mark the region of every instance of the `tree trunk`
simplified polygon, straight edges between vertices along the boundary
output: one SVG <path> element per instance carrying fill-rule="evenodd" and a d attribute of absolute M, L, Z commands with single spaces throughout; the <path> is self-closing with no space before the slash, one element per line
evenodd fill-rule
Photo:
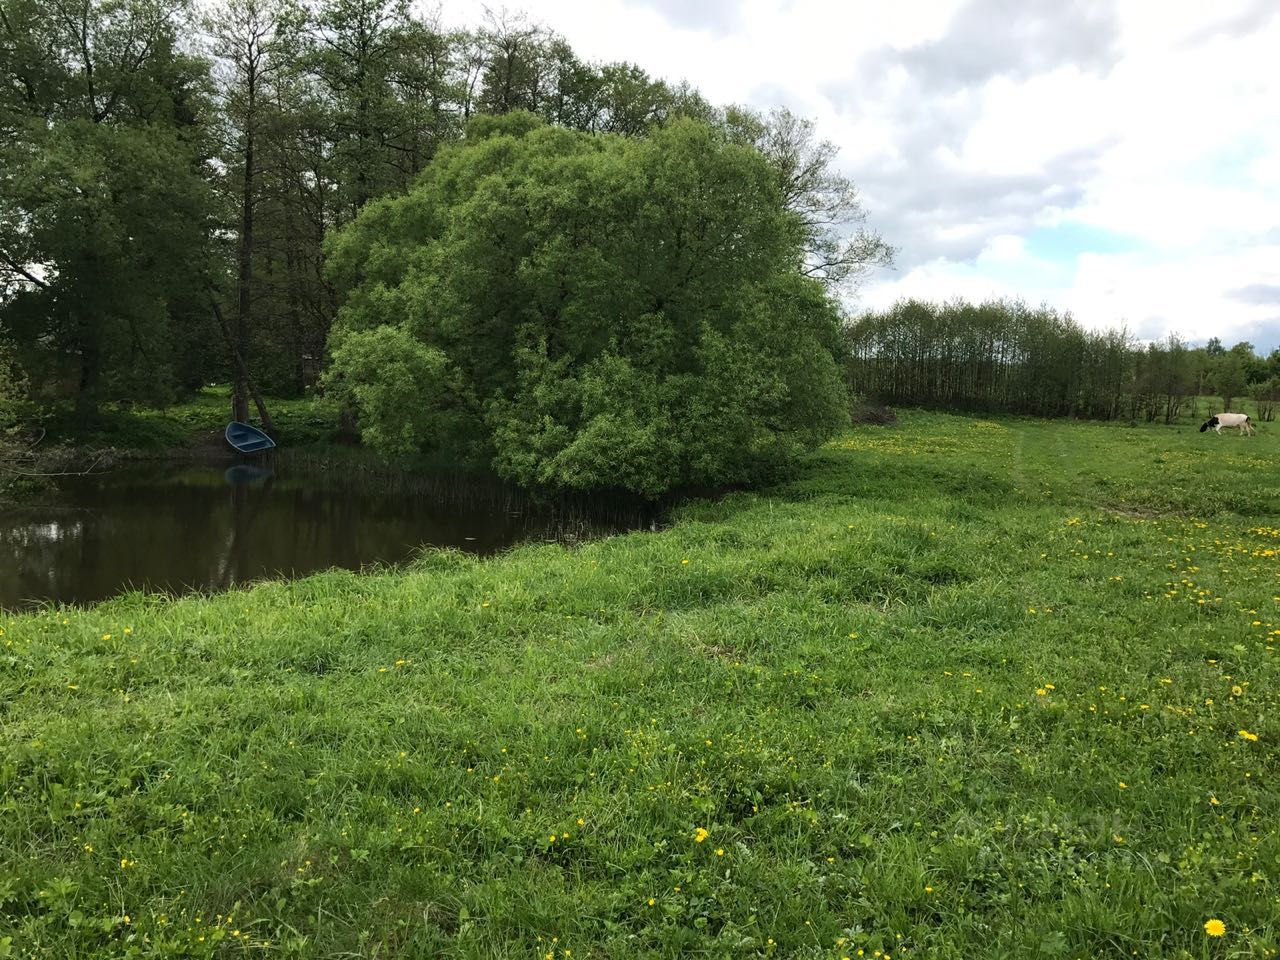
<path fill-rule="evenodd" d="M 211 289 L 209 293 L 211 306 L 226 339 L 233 352 L 237 368 L 237 384 L 243 384 L 246 395 L 252 397 L 265 431 L 274 440 L 277 436 L 273 421 L 265 405 L 264 400 L 251 375 L 244 356 L 236 346 L 231 329 L 218 305 L 216 296 Z M 246 399 L 244 414 L 242 421 L 248 420 L 247 401 Z"/>
<path fill-rule="evenodd" d="M 247 369 L 243 358 L 247 356 L 248 334 L 252 318 L 252 264 L 254 219 L 253 198 L 255 171 L 255 110 L 256 80 L 254 60 L 250 59 L 246 77 L 247 97 L 247 109 L 245 133 L 241 228 L 238 255 L 238 307 L 233 347 L 237 355 L 237 374 L 232 394 L 232 419 L 242 421 L 248 420 L 248 399 L 249 389 Z"/>
<path fill-rule="evenodd" d="M 101 357 L 97 342 L 91 334 L 81 340 L 80 353 L 80 373 L 74 409 L 74 419 L 81 428 L 91 427 L 98 421 L 99 386 L 101 373 Z"/>

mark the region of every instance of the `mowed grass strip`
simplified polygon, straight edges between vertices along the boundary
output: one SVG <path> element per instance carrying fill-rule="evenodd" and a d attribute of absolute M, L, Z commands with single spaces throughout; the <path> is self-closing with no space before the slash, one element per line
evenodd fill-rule
<path fill-rule="evenodd" d="M 566 548 L 534 545 L 488 560 L 429 552 L 410 570 L 361 576 L 333 573 L 205 598 L 126 597 L 91 609 L 54 609 L 0 620 L 0 942 L 16 957 L 404 956 L 529 957 L 1270 957 L 1280 938 L 1280 848 L 1276 745 L 1280 740 L 1280 495 L 1275 475 L 1280 433 L 1265 425 L 1253 439 L 1168 428 L 982 419 L 911 413 L 895 428 L 860 428 L 814 455 L 795 478 L 769 491 L 684 507 L 669 529 Z"/>

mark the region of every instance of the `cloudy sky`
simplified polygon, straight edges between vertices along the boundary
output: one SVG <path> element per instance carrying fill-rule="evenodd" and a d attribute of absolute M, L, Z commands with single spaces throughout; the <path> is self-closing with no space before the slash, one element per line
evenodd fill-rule
<path fill-rule="evenodd" d="M 859 184 L 874 226 L 899 250 L 895 269 L 878 272 L 863 288 L 858 303 L 877 308 L 905 295 L 936 298 L 1013 295 L 1067 309 L 1089 327 L 1125 326 L 1142 338 L 1173 332 L 1201 341 L 1216 334 L 1229 344 L 1245 338 L 1264 350 L 1280 344 L 1280 0 L 798 0 L 526 0 L 507 4 L 566 37 L 581 57 L 595 61 L 629 60 L 668 80 L 688 79 L 714 102 L 784 107 L 817 120 L 820 133 L 841 147 L 839 164 Z M 473 0 L 442 0 L 445 23 L 477 23 L 481 6 Z"/>

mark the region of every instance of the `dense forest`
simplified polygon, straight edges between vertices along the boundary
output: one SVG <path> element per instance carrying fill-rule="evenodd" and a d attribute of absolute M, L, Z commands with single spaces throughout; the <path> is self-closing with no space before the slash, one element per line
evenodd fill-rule
<path fill-rule="evenodd" d="M 462 140 L 476 118 L 525 111 L 554 126 L 591 134 L 643 138 L 683 116 L 710 126 L 723 140 L 752 147 L 765 157 L 804 246 L 797 272 L 836 285 L 891 254 L 881 238 L 866 229 L 854 186 L 833 169 L 834 147 L 818 138 L 812 124 L 783 110 L 767 114 L 710 104 L 694 89 L 657 80 L 632 63 L 586 63 L 555 33 L 521 15 L 489 14 L 480 29 L 453 29 L 394 0 L 226 0 L 212 10 L 181 0 L 0 0 L 0 369 L 0 417 L 34 416 L 62 405 L 88 425 L 108 400 L 161 406 L 210 380 L 234 382 L 234 414 L 246 420 L 252 394 L 297 396 L 317 384 L 329 360 L 329 334 L 342 300 L 327 271 L 326 239 L 376 199 L 404 193 L 445 145 Z"/>
<path fill-rule="evenodd" d="M 1239 410 L 1246 399 L 1253 401 L 1248 412 L 1272 421 L 1280 394 L 1280 349 L 1262 359 L 1246 341 L 1227 349 L 1216 337 L 1202 347 L 1192 347 L 1175 334 L 1159 342 L 1142 342 L 1122 329 L 1092 330 L 1051 308 L 1007 301 L 931 303 L 907 300 L 886 311 L 864 315 L 845 328 L 848 382 L 853 392 L 887 402 L 951 409 L 1029 414 L 1039 416 L 1172 422 L 1190 411 L 1196 397 L 1210 395 L 1221 399 L 1225 410 Z"/>

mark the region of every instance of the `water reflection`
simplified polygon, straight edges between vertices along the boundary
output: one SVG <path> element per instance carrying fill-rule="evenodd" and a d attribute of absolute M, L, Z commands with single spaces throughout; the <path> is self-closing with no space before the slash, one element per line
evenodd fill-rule
<path fill-rule="evenodd" d="M 237 464 L 227 468 L 224 474 L 224 478 L 227 483 L 233 485 L 245 485 L 268 479 L 274 476 L 274 468 L 250 464 Z"/>
<path fill-rule="evenodd" d="M 70 478 L 49 502 L 22 506 L 0 515 L 0 608 L 18 608 L 37 601 L 94 602 L 131 588 L 178 592 L 218 589 L 271 575 L 299 575 L 331 567 L 357 569 L 373 563 L 403 563 L 422 545 L 452 546 L 476 553 L 490 553 L 522 540 L 575 538 L 649 526 L 650 516 L 637 507 L 615 508 L 610 514 L 560 506 L 540 508 L 522 500 L 517 492 L 461 480 L 420 480 L 395 484 L 374 476 L 351 476 L 305 464 L 239 465 L 183 468 L 148 465 L 91 477 Z"/>

